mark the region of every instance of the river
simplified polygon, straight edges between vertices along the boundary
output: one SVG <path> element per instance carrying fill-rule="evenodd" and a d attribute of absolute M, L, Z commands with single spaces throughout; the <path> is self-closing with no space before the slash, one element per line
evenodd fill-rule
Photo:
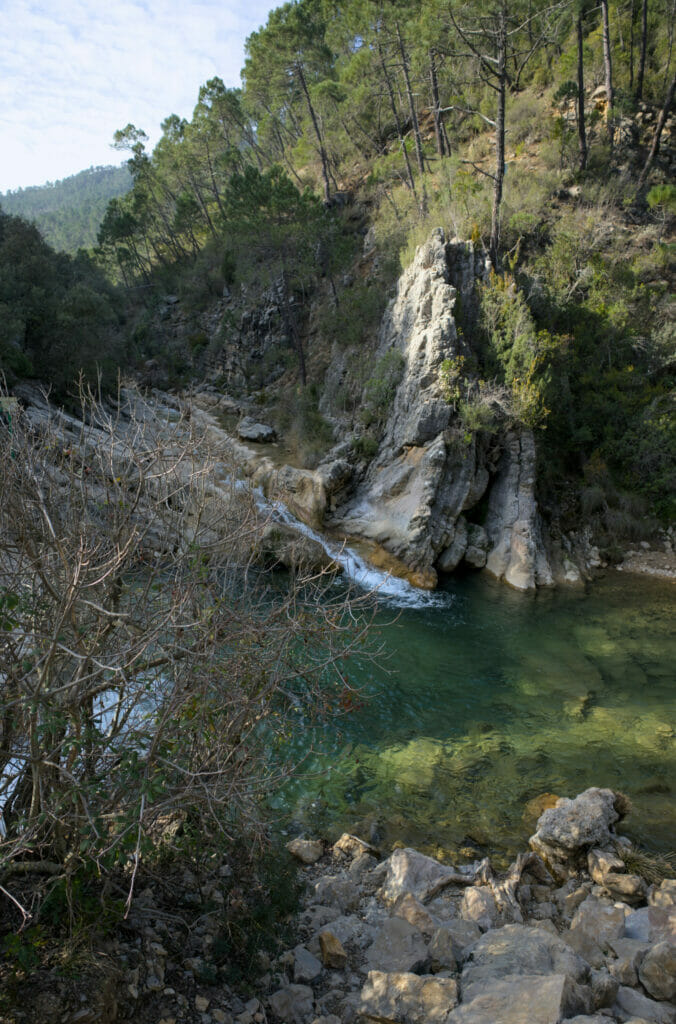
<path fill-rule="evenodd" d="M 276 818 L 285 830 L 334 835 L 344 828 L 360 830 L 385 845 L 397 840 L 455 859 L 489 851 L 499 863 L 523 848 L 537 815 L 527 810 L 528 802 L 546 792 L 570 797 L 590 785 L 615 788 L 629 795 L 634 809 L 621 830 L 656 853 L 676 848 L 676 686 L 676 635 L 673 628 L 674 583 L 614 572 L 585 589 L 542 591 L 527 597 L 477 574 L 449 581 L 444 589 L 428 596 L 394 582 L 382 599 L 376 627 L 387 653 L 380 665 L 354 660 L 350 679 L 363 690 L 363 702 L 332 721 L 295 735 L 295 753 L 308 752 L 304 777 L 287 785 L 271 802 Z"/>

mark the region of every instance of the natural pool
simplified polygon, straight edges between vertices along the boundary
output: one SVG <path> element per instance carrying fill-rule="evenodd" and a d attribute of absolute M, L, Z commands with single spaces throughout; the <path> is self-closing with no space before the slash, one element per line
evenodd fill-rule
<path fill-rule="evenodd" d="M 498 861 L 523 848 L 536 820 L 525 811 L 527 802 L 545 792 L 571 797 L 591 784 L 619 789 L 630 797 L 635 808 L 622 830 L 657 852 L 676 848 L 676 632 L 674 628 L 675 584 L 613 572 L 586 590 L 542 591 L 530 598 L 477 575 L 453 582 L 424 607 L 395 610 L 385 605 L 377 618 L 388 656 L 382 666 L 354 663 L 352 677 L 368 697 L 363 706 L 294 739 L 297 750 L 310 750 L 304 779 L 293 782 L 274 801 L 275 813 L 290 826 L 331 835 L 347 828 L 373 832 L 385 846 L 396 838 L 429 851 L 456 856 L 467 846 L 492 853 Z"/>

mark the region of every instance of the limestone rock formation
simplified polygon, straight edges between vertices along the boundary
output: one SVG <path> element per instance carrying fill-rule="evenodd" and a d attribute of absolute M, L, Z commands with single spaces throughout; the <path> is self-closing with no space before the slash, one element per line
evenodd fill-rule
<path fill-rule="evenodd" d="M 524 429 L 507 435 L 495 478 L 490 490 L 488 514 L 485 526 L 491 546 L 486 562 L 486 569 L 499 579 L 503 579 L 517 589 L 526 590 L 553 584 L 553 576 L 543 544 L 542 527 L 535 498 L 536 449 L 532 432 Z"/>
<path fill-rule="evenodd" d="M 464 333 L 458 322 L 459 307 L 470 324 L 476 307 L 475 285 L 489 275 L 489 260 L 469 242 L 446 241 L 440 228 L 418 250 L 413 261 L 400 278 L 395 297 L 382 320 L 377 353 L 379 360 L 394 351 L 402 358 L 404 367 L 377 453 L 355 490 L 336 510 L 334 522 L 346 532 L 375 541 L 419 574 L 420 581 L 434 587 L 438 572 L 451 573 L 462 562 L 486 570 L 520 590 L 553 583 L 535 496 L 535 442 L 531 431 L 524 429 L 490 441 L 481 433 L 466 434 L 456 420 L 455 411 L 444 395 L 441 372 L 444 361 L 471 358 L 471 330 Z M 471 514 L 488 490 L 488 518 L 484 527 L 471 521 Z"/>

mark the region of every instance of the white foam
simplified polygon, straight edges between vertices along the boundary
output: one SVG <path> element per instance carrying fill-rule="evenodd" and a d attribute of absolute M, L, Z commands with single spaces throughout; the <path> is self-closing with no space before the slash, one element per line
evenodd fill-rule
<path fill-rule="evenodd" d="M 395 607 L 420 608 L 435 608 L 448 607 L 451 602 L 451 596 L 445 593 L 425 591 L 415 587 L 405 580 L 378 569 L 345 543 L 341 544 L 330 541 L 296 518 L 283 503 L 278 501 L 270 502 L 257 490 L 256 499 L 259 507 L 274 519 L 291 527 L 318 543 L 335 562 L 340 565 L 346 578 L 362 589 L 374 593 L 388 604 Z"/>

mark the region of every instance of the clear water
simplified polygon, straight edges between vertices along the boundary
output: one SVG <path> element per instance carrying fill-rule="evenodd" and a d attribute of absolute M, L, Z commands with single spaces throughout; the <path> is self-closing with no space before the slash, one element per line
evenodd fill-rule
<path fill-rule="evenodd" d="M 676 590 L 673 583 L 612 573 L 584 592 L 567 590 L 524 596 L 476 575 L 450 583 L 444 593 L 419 608 L 405 606 L 395 611 L 384 600 L 378 628 L 388 654 L 382 665 L 353 663 L 351 680 L 363 689 L 364 705 L 294 738 L 296 753 L 306 753 L 305 777 L 292 783 L 272 801 L 277 818 L 289 825 L 333 836 L 344 828 L 370 833 L 385 846 L 396 839 L 457 860 L 471 846 L 502 860 L 523 847 L 538 815 L 527 811 L 527 803 L 545 792 L 570 796 L 593 784 L 625 791 L 635 808 L 621 830 L 657 852 L 676 848 L 676 636 L 673 613 Z"/>

